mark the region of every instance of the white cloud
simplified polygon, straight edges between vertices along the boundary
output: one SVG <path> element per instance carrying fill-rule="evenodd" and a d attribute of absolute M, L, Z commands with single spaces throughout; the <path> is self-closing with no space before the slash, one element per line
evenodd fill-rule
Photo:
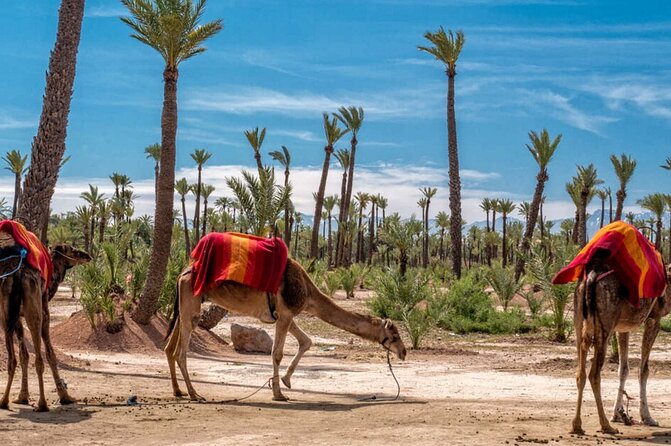
<path fill-rule="evenodd" d="M 272 134 L 276 135 L 285 136 L 305 141 L 312 142 L 316 142 L 323 141 L 323 139 L 316 136 L 313 132 L 307 131 L 303 131 L 297 130 L 299 131 L 289 130 L 272 130 Z"/>
<path fill-rule="evenodd" d="M 89 8 L 85 14 L 85 17 L 92 18 L 103 18 L 116 17 L 128 15 L 128 11 L 121 7 L 115 7 L 99 5 Z"/>
<path fill-rule="evenodd" d="M 625 78 L 612 81 L 602 79 L 587 84 L 581 89 L 601 97 L 608 107 L 612 110 L 620 111 L 624 109 L 624 104 L 633 104 L 645 113 L 651 116 L 667 119 L 671 119 L 671 87 L 659 83 L 653 80 L 644 84 L 640 80 L 624 79 Z"/>
<path fill-rule="evenodd" d="M 4 130 L 9 129 L 14 129 L 31 128 L 37 126 L 37 121 L 28 119 L 17 119 L 13 117 L 6 114 L 0 112 L 0 129 Z"/>
<path fill-rule="evenodd" d="M 571 103 L 571 99 L 556 93 L 549 91 L 527 91 L 526 96 L 527 102 L 539 108 L 545 108 L 550 107 L 547 110 L 551 116 L 571 126 L 596 134 L 601 134 L 602 127 L 607 124 L 618 120 L 614 118 L 600 115 L 590 114 L 578 108 Z"/>

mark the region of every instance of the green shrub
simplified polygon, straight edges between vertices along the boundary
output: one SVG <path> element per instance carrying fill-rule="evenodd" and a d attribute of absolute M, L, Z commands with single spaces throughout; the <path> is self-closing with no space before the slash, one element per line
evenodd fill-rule
<path fill-rule="evenodd" d="M 413 275 L 409 274 L 403 278 L 399 273 L 389 269 L 386 274 L 381 274 L 377 278 L 374 288 L 376 295 L 373 299 L 369 300 L 368 305 L 374 314 L 380 317 L 398 320 L 402 320 L 404 315 L 414 308 L 417 303 L 430 298 L 430 294 L 427 279 L 420 275 L 416 275 L 413 279 Z"/>
<path fill-rule="evenodd" d="M 422 309 L 417 307 L 413 307 L 403 313 L 403 321 L 411 340 L 412 348 L 417 350 L 420 346 L 421 341 L 430 330 L 434 323 L 431 313 L 428 309 Z"/>
<path fill-rule="evenodd" d="M 145 254 L 136 261 L 130 268 L 130 277 L 129 290 L 132 300 L 136 300 L 139 296 L 142 290 L 147 275 L 149 260 L 149 255 Z"/>
<path fill-rule="evenodd" d="M 519 280 L 515 280 L 513 271 L 498 266 L 490 269 L 490 270 L 486 276 L 487 281 L 497 295 L 500 302 L 505 312 L 507 312 L 509 304 L 520 289 L 522 284 Z"/>
<path fill-rule="evenodd" d="M 545 299 L 542 293 L 540 297 L 536 297 L 536 293 L 532 290 L 522 292 L 522 295 L 526 302 L 531 316 L 533 320 L 537 320 L 539 316 L 543 310 L 545 303 Z"/>
<path fill-rule="evenodd" d="M 103 272 L 97 263 L 93 261 L 80 267 L 79 266 L 77 275 L 79 287 L 81 291 L 80 296 L 80 302 L 92 327 L 95 328 L 95 316 L 100 309 L 100 297 L 106 292 L 108 283 Z"/>
<path fill-rule="evenodd" d="M 182 247 L 177 248 L 173 246 L 168 263 L 167 272 L 159 298 L 158 305 L 158 310 L 167 318 L 171 317 L 174 307 L 175 294 L 177 289 L 177 279 L 186 266 L 185 252 Z"/>
<path fill-rule="evenodd" d="M 324 277 L 323 285 L 320 287 L 325 294 L 332 298 L 336 291 L 339 289 L 341 277 L 337 272 L 327 272 Z"/>
<path fill-rule="evenodd" d="M 661 330 L 667 332 L 671 332 L 671 316 L 667 316 L 667 317 L 662 318 L 660 322 L 661 324 Z"/>
<path fill-rule="evenodd" d="M 339 280 L 342 287 L 346 293 L 347 298 L 354 298 L 354 290 L 356 287 L 358 281 L 358 277 L 355 270 L 351 267 L 347 269 L 342 269 L 339 274 Z"/>

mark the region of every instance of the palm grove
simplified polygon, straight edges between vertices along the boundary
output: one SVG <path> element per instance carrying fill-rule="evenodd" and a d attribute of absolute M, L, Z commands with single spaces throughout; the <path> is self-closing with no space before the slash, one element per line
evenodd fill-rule
<path fill-rule="evenodd" d="M 133 215 L 136 196 L 131 178 L 116 171 L 109 176 L 114 191 L 108 196 L 94 184 L 81 193 L 82 204 L 66 214 L 49 216 L 49 206 L 63 158 L 70 98 L 72 93 L 84 0 L 62 0 L 57 40 L 50 64 L 41 119 L 30 157 L 12 149 L 2 158 L 15 180 L 13 201 L 0 200 L 0 212 L 6 218 L 18 217 L 51 244 L 70 243 L 83 247 L 97 258 L 69 279 L 80 291 L 80 298 L 92 324 L 102 317 L 113 330 L 123 318 L 111 296 L 126 295 L 123 307 L 138 323 L 146 324 L 157 310 L 169 315 L 176 277 L 188 261 L 189 253 L 202 236 L 212 231 L 239 231 L 264 236 L 281 235 L 294 258 L 304 262 L 318 285 L 331 295 L 340 287 L 350 296 L 356 287 L 372 287 L 377 294 L 368 304 L 377 315 L 403 320 L 415 348 L 429 328 L 437 326 L 451 330 L 497 332 L 547 329 L 555 339 L 566 339 L 566 304 L 572 288 L 550 286 L 550 278 L 587 240 L 587 208 L 597 197 L 600 201 L 598 224 L 624 218 L 643 229 L 660 251 L 671 257 L 671 221 L 665 235 L 663 217 L 671 205 L 671 196 L 655 192 L 636 202 L 652 216 L 644 221 L 624 211 L 628 184 L 636 168 L 636 160 L 625 154 L 610 157 L 618 182 L 612 189 L 603 185 L 593 164 L 578 167 L 565 189 L 575 205 L 575 218 L 555 222 L 543 216 L 545 185 L 550 178 L 551 162 L 563 135 L 551 135 L 548 130 L 529 131 L 527 149 L 537 165 L 536 186 L 528 202 L 515 203 L 504 197 L 485 197 L 481 203 L 485 226 L 469 225 L 462 219 L 455 99 L 457 63 L 465 42 L 465 34 L 442 29 L 424 34 L 428 46 L 417 47 L 443 66 L 447 79 L 446 109 L 449 212 L 438 210 L 432 220 L 433 199 L 443 191 L 430 185 L 417 191 L 419 220 L 387 212 L 390 200 L 375 191 L 356 190 L 358 139 L 365 124 L 364 108 L 347 104 L 322 116 L 324 159 L 311 217 L 298 211 L 292 201 L 292 168 L 296 158 L 287 146 L 264 148 L 267 129 L 256 127 L 244 132 L 255 168 L 225 179 L 226 190 L 218 190 L 208 182 L 206 165 L 213 155 L 205 148 L 195 148 L 190 155 L 198 174 L 193 184 L 186 178 L 175 179 L 176 137 L 178 122 L 177 90 L 180 64 L 206 51 L 204 43 L 224 29 L 221 19 L 203 23 L 206 0 L 120 0 L 129 14 L 121 19 L 130 29 L 132 38 L 158 52 L 164 61 L 161 141 L 143 148 L 154 172 L 155 217 Z M 340 175 L 339 190 L 326 194 L 328 175 Z M 671 158 L 660 167 L 671 171 Z M 497 299 L 484 292 L 489 285 Z M 60 70 L 67 76 L 51 76 Z"/>

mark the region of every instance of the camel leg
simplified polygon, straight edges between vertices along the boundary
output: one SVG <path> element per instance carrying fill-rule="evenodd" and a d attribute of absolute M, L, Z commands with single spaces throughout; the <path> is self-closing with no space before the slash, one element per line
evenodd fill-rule
<path fill-rule="evenodd" d="M 602 328 L 595 336 L 594 349 L 594 355 L 589 374 L 589 380 L 591 385 L 595 400 L 602 432 L 606 434 L 617 434 L 619 431 L 611 426 L 604 410 L 601 392 L 601 372 L 605 361 L 607 350 L 607 343 L 609 336 Z"/>
<path fill-rule="evenodd" d="M 3 396 L 0 402 L 0 409 L 9 409 L 9 396 L 14 376 L 17 363 L 14 351 L 13 336 L 9 334 L 5 326 L 5 337 L 8 360 L 7 363 L 8 376 L 5 391 Z"/>
<path fill-rule="evenodd" d="M 629 343 L 629 332 L 624 332 L 622 333 L 616 333 L 618 345 L 619 357 L 619 386 L 616 400 L 613 411 L 613 416 L 611 420 L 615 422 L 623 422 L 622 416 L 620 415 L 620 411 L 624 410 L 624 406 L 623 401 L 626 381 L 629 373 L 628 355 Z"/>
<path fill-rule="evenodd" d="M 50 336 L 50 316 L 48 308 L 48 300 L 46 294 L 43 297 L 43 316 L 41 334 L 44 344 L 47 361 L 51 370 L 56 387 L 59 396 L 59 400 L 62 405 L 73 404 L 77 401 L 70 396 L 64 382 L 59 375 L 58 366 L 58 361 L 51 343 Z"/>
<path fill-rule="evenodd" d="M 167 359 L 169 367 L 172 387 L 174 396 L 179 397 L 185 396 L 179 387 L 176 375 L 176 369 L 175 365 L 176 361 L 176 349 L 179 344 L 180 332 L 179 328 L 180 320 L 179 315 L 172 332 L 164 349 Z"/>
<path fill-rule="evenodd" d="M 12 403 L 18 404 L 29 405 L 28 373 L 29 355 L 25 340 L 23 326 L 20 320 L 16 325 L 15 330 L 19 347 L 19 355 L 21 371 L 21 388 L 18 396 Z"/>
<path fill-rule="evenodd" d="M 287 388 L 291 388 L 291 378 L 300 360 L 307 350 L 311 347 L 312 343 L 311 339 L 296 325 L 295 321 L 292 320 L 288 330 L 295 337 L 299 344 L 299 350 L 293 358 L 282 379 L 282 381 Z"/>
<path fill-rule="evenodd" d="M 35 353 L 35 367 L 38 378 L 39 394 L 39 399 L 35 412 L 45 412 L 49 410 L 46 402 L 43 377 L 44 369 L 44 363 L 41 350 L 41 333 L 43 316 L 41 294 L 37 288 L 37 284 L 33 282 L 24 283 L 23 289 L 24 295 L 24 300 L 23 304 L 24 310 L 24 316 L 30 332 L 34 347 Z"/>
<path fill-rule="evenodd" d="M 572 424 L 572 428 L 571 433 L 580 435 L 584 435 L 581 422 L 581 408 L 583 401 L 583 393 L 587 378 L 586 365 L 587 356 L 591 342 L 587 337 L 583 338 L 581 329 L 579 332 L 576 328 L 577 343 L 577 362 L 576 381 L 578 393 L 576 411 Z M 582 320 L 580 323 L 580 329 L 582 326 Z M 579 326 L 576 322 L 576 327 Z"/>
<path fill-rule="evenodd" d="M 650 415 L 647 399 L 647 381 L 649 374 L 649 357 L 654 343 L 660 328 L 660 323 L 659 319 L 653 318 L 648 318 L 645 323 L 642 345 L 641 362 L 639 373 L 640 393 L 640 414 L 642 422 L 646 425 L 653 426 L 658 426 L 658 424 Z"/>
<path fill-rule="evenodd" d="M 280 386 L 279 369 L 283 356 L 283 352 L 286 336 L 290 326 L 293 322 L 291 318 L 285 318 L 281 317 L 276 321 L 275 333 L 275 337 L 272 350 L 273 368 L 272 382 L 273 400 L 276 401 L 286 401 L 289 399 L 282 394 Z"/>
<path fill-rule="evenodd" d="M 197 324 L 200 318 L 200 310 L 201 302 L 200 298 L 194 297 L 192 294 L 190 281 L 181 277 L 178 284 L 179 290 L 179 296 L 178 303 L 180 313 L 178 323 L 175 327 L 175 331 L 179 331 L 178 338 L 175 348 L 175 357 L 185 382 L 191 400 L 196 401 L 204 401 L 205 399 L 196 392 L 191 382 L 187 368 L 187 354 L 191 335 Z"/>

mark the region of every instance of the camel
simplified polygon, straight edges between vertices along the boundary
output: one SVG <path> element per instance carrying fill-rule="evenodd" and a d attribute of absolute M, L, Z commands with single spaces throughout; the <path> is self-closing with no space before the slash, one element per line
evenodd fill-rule
<path fill-rule="evenodd" d="M 53 248 L 51 255 L 54 270 L 46 292 L 44 292 L 43 281 L 38 271 L 25 264 L 19 270 L 0 281 L 0 319 L 3 325 L 8 355 L 8 380 L 3 397 L 0 401 L 0 409 L 8 409 L 9 395 L 16 367 L 16 360 L 14 352 L 13 334 L 16 333 L 20 351 L 19 355 L 22 373 L 21 388 L 18 398 L 12 402 L 19 404 L 29 404 L 28 379 L 27 371 L 29 356 L 24 337 L 23 327 L 19 316 L 23 316 L 30 331 L 36 355 L 35 363 L 39 387 L 39 400 L 35 410 L 39 412 L 49 411 L 44 394 L 43 375 L 44 365 L 41 353 L 41 344 L 43 340 L 48 363 L 54 379 L 61 404 L 70 404 L 76 401 L 69 396 L 64 383 L 59 375 L 55 353 L 51 343 L 49 329 L 50 319 L 48 303 L 54 296 L 67 271 L 74 266 L 89 262 L 91 258 L 87 253 L 66 245 L 58 245 Z M 17 260 L 1 266 L 8 272 L 16 268 Z M 18 251 L 17 247 L 0 249 L 6 255 Z"/>
<path fill-rule="evenodd" d="M 614 274 L 610 274 L 608 266 L 598 258 L 586 267 L 586 280 L 579 284 L 574 296 L 574 317 L 577 351 L 577 371 L 576 378 L 578 393 L 576 413 L 572 425 L 572 434 L 584 434 L 581 419 L 581 408 L 586 380 L 586 361 L 589 348 L 594 345 L 594 353 L 589 374 L 589 379 L 596 402 L 602 433 L 616 434 L 619 431 L 611 426 L 604 410 L 601 394 L 601 370 L 604 364 L 609 339 L 612 334 L 616 332 L 619 349 L 619 386 L 612 421 L 622 422 L 624 411 L 623 403 L 624 389 L 629 370 L 628 361 L 629 333 L 644 323 L 639 376 L 640 392 L 640 416 L 643 423 L 652 426 L 659 425 L 650 415 L 647 399 L 647 381 L 649 373 L 649 356 L 660 327 L 660 319 L 671 311 L 671 287 L 667 287 L 663 295 L 656 298 L 641 299 L 639 308 L 634 307 L 627 301 L 626 292 Z M 671 277 L 671 269 L 667 268 L 667 284 Z"/>
<path fill-rule="evenodd" d="M 389 352 L 404 360 L 406 355 L 406 350 L 395 324 L 390 321 L 346 311 L 338 306 L 318 289 L 304 269 L 296 261 L 288 259 L 282 283 L 276 299 L 275 312 L 268 294 L 231 281 L 224 282 L 220 287 L 207 293 L 205 297 L 213 303 L 232 311 L 256 317 L 262 322 L 275 324 L 275 336 L 272 351 L 273 374 L 271 380 L 274 401 L 287 401 L 280 388 L 279 369 L 283 356 L 284 343 L 288 331 L 298 340 L 299 350 L 291 361 L 282 380 L 286 387 L 291 388 L 291 378 L 301 357 L 311 346 L 310 338 L 295 324 L 294 317 L 304 311 L 317 317 L 330 324 L 366 339 L 379 343 Z M 202 298 L 193 296 L 191 281 L 191 271 L 188 267 L 179 277 L 174 312 L 168 332 L 165 350 L 170 371 L 173 392 L 176 397 L 184 396 L 177 383 L 175 361 L 179 366 L 191 400 L 200 401 L 205 400 L 194 389 L 187 370 L 187 352 L 191 334 L 199 319 Z"/>

